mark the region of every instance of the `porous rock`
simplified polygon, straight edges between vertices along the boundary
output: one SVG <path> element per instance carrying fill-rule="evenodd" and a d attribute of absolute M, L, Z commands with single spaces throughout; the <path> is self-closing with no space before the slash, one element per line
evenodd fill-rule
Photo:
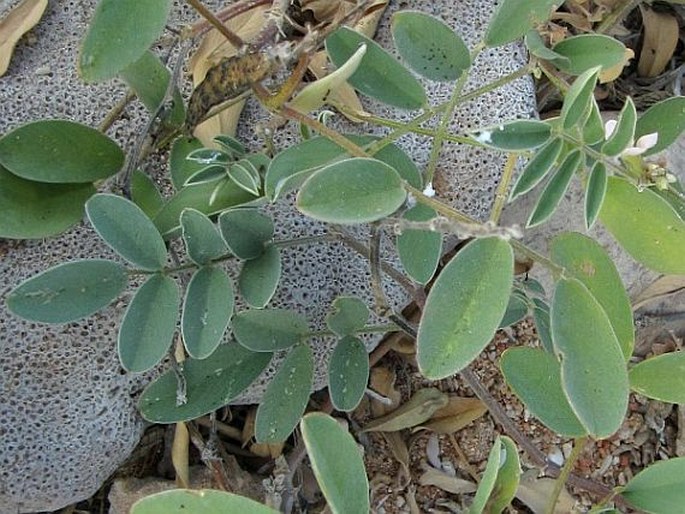
<path fill-rule="evenodd" d="M 136 411 L 135 399 L 150 376 L 122 373 L 115 351 L 117 330 L 127 302 L 121 300 L 86 320 L 64 325 L 41 325 L 20 320 L 8 313 L 3 300 L 0 305 L 0 432 L 0 514 L 57 509 L 90 496 L 129 454 L 138 441 L 144 425 Z M 96 1 L 51 2 L 45 15 L 30 39 L 19 45 L 0 91 L 0 132 L 5 132 L 31 119 L 66 118 L 96 126 L 104 113 L 126 94 L 122 84 L 84 85 L 75 74 L 78 45 Z M 356 294 L 370 301 L 367 267 L 364 260 L 339 244 L 284 249 L 284 275 L 273 304 L 303 311 L 313 323 L 320 325 L 333 299 L 340 294 Z M 501 156 L 483 150 L 445 145 L 435 186 L 439 196 L 477 218 L 486 218 L 503 162 Z M 22 280 L 60 262 L 82 258 L 114 257 L 89 227 L 81 225 L 58 237 L 36 242 L 0 242 L 1 298 Z M 535 107 L 531 81 L 526 77 L 461 108 L 450 125 L 459 133 L 505 119 L 533 116 Z M 392 4 L 390 9 L 415 8 L 443 17 L 471 46 L 480 39 L 496 2 L 473 0 L 425 2 L 414 0 Z M 466 90 L 477 87 L 525 64 L 525 55 L 517 45 L 487 50 L 480 56 Z M 280 235 L 291 237 L 322 231 L 322 225 L 306 220 L 287 205 L 274 212 Z M 132 109 L 108 132 L 127 149 L 144 120 L 144 109 Z M 399 142 L 421 166 L 427 161 L 430 144 L 425 138 L 406 136 Z M 315 387 L 325 386 L 325 369 L 333 341 L 320 341 L 313 345 L 317 366 Z M 251 129 L 263 115 L 252 106 L 244 114 L 240 137 L 255 146 L 261 143 Z M 274 371 L 272 365 L 238 401 L 245 403 L 258 401 Z M 449 99 L 450 86 L 432 83 L 426 85 L 433 103 Z M 389 282 L 386 292 L 398 307 L 408 298 L 398 286 Z M 368 104 L 368 109 L 398 119 L 409 119 L 409 114 Z M 388 12 L 379 28 L 379 41 L 389 48 Z M 280 133 L 277 142 L 282 147 L 298 137 L 292 127 Z"/>

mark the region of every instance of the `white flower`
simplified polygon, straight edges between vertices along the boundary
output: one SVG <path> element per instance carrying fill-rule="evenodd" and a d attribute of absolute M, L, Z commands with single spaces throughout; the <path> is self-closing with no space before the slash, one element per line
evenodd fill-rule
<path fill-rule="evenodd" d="M 432 183 L 428 183 L 423 191 L 423 194 L 428 197 L 434 197 L 436 193 L 436 192 L 433 187 Z"/>
<path fill-rule="evenodd" d="M 638 156 L 657 145 L 658 139 L 658 133 L 654 132 L 642 136 L 635 142 L 631 141 L 628 147 L 621 152 L 620 156 Z M 610 120 L 605 123 L 605 139 L 608 140 L 614 132 L 618 123 L 616 120 Z"/>

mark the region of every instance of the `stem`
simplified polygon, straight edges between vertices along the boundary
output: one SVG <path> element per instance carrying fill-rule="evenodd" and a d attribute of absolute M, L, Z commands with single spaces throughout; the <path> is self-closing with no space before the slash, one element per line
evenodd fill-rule
<path fill-rule="evenodd" d="M 489 218 L 493 223 L 498 223 L 505 203 L 506 203 L 508 189 L 512 178 L 516 163 L 518 158 L 517 154 L 510 153 L 507 158 L 501 178 L 496 191 L 494 205 Z"/>
<path fill-rule="evenodd" d="M 559 496 L 566 483 L 567 480 L 587 441 L 587 437 L 581 437 L 575 439 L 573 448 L 571 454 L 564 464 L 554 485 L 554 488 L 546 506 L 545 513 L 548 514 L 554 514 L 556 504 Z"/>
<path fill-rule="evenodd" d="M 371 231 L 369 239 L 369 263 L 371 275 L 370 279 L 374 300 L 376 314 L 380 316 L 386 316 L 390 310 L 382 285 L 380 248 L 382 233 L 379 223 L 372 223 L 370 229 Z"/>
<path fill-rule="evenodd" d="M 633 9 L 640 3 L 640 0 L 624 0 L 612 11 L 607 16 L 593 31 L 599 34 L 608 32 L 612 27 L 626 16 Z"/>
<path fill-rule="evenodd" d="M 243 40 L 236 34 L 231 31 L 208 9 L 198 0 L 186 0 L 191 6 L 215 28 L 237 49 L 241 48 L 244 44 Z"/>
<path fill-rule="evenodd" d="M 393 323 L 389 324 L 367 325 L 355 331 L 354 334 L 364 334 L 381 333 L 383 334 L 391 332 L 396 332 L 400 331 L 400 327 Z M 336 333 L 330 330 L 316 330 L 307 332 L 303 337 L 305 338 L 322 337 L 338 337 Z"/>
<path fill-rule="evenodd" d="M 220 22 L 224 22 L 262 5 L 270 4 L 272 0 L 252 0 L 248 1 L 244 0 L 234 4 L 218 12 L 215 16 Z M 203 20 L 190 27 L 189 36 L 193 38 L 201 35 L 209 31 L 212 25 L 208 20 Z"/>
<path fill-rule="evenodd" d="M 105 133 L 112 125 L 121 114 L 130 101 L 136 96 L 130 88 L 126 93 L 125 97 L 115 104 L 102 121 L 98 126 L 97 129 L 101 132 Z"/>
<path fill-rule="evenodd" d="M 501 77 L 498 79 L 490 83 L 475 89 L 461 96 L 458 100 L 459 104 L 469 101 L 489 92 L 493 91 L 511 82 L 529 74 L 535 69 L 535 65 L 532 63 L 528 63 L 528 64 L 517 70 Z"/>

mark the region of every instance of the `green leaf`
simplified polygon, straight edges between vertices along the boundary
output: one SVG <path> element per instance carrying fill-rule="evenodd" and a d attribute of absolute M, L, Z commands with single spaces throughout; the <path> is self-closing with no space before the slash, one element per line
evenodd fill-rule
<path fill-rule="evenodd" d="M 545 302 L 537 298 L 533 300 L 534 304 L 533 315 L 539 339 L 544 349 L 551 354 L 555 353 L 551 335 L 550 324 L 550 308 Z"/>
<path fill-rule="evenodd" d="M 580 437 L 586 435 L 587 431 L 583 427 L 574 413 L 563 391 L 561 381 L 561 366 L 558 360 L 550 353 L 541 349 L 537 349 L 526 347 L 516 347 L 505 350 L 500 361 L 500 368 L 508 385 L 524 404 L 528 410 L 546 426 L 555 432 L 565 437 Z"/>
<path fill-rule="evenodd" d="M 679 351 L 653 357 L 643 361 L 630 370 L 629 377 L 631 388 L 639 394 L 665 402 L 679 404 L 685 404 L 685 352 Z"/>
<path fill-rule="evenodd" d="M 557 60 L 553 63 L 561 70 L 572 75 L 579 75 L 591 68 L 598 66 L 604 69 L 611 68 L 623 62 L 626 49 L 624 45 L 618 40 L 608 36 L 599 34 L 582 34 L 566 38 L 553 46 L 552 50 L 556 53 L 566 57 L 568 61 Z"/>
<path fill-rule="evenodd" d="M 438 232 L 425 230 L 407 229 L 397 236 L 396 246 L 403 268 L 412 279 L 421 284 L 427 284 L 432 278 L 436 271 L 442 252 L 442 235 Z M 426 206 L 419 204 L 404 212 L 403 218 L 412 221 L 427 221 L 434 218 L 436 214 L 434 210 Z"/>
<path fill-rule="evenodd" d="M 236 139 L 229 135 L 223 134 L 214 137 L 213 140 L 215 142 L 227 153 L 231 156 L 231 158 L 236 160 L 242 158 L 247 152 L 245 146 Z"/>
<path fill-rule="evenodd" d="M 50 183 L 82 183 L 98 181 L 110 177 L 120 170 L 124 162 L 124 154 L 120 147 L 111 139 L 97 130 L 75 122 L 64 120 L 41 120 L 28 123 L 11 131 L 0 138 L 0 164 L 16 176 L 32 181 Z"/>
<path fill-rule="evenodd" d="M 370 511 L 369 492 L 369 485 L 362 456 L 353 437 L 336 420 L 324 413 L 310 413 L 303 417 L 301 424 L 302 435 L 316 479 L 332 512 L 336 514 L 366 514 Z"/>
<path fill-rule="evenodd" d="M 683 485 L 683 476 L 685 476 L 685 458 L 682 457 L 659 461 L 644 469 L 632 479 L 628 483 L 620 494 L 624 498 L 633 506 L 654 514 L 671 514 L 681 511 L 685 501 L 685 489 Z"/>
<path fill-rule="evenodd" d="M 538 150 L 526 166 L 517 181 L 511 193 L 511 201 L 533 189 L 547 174 L 553 167 L 562 150 L 563 142 L 560 138 L 555 138 Z"/>
<path fill-rule="evenodd" d="M 399 11 L 392 16 L 391 27 L 394 43 L 400 55 L 415 72 L 431 80 L 446 82 L 455 81 L 471 64 L 470 53 L 464 42 L 451 28 L 438 18 L 416 11 Z"/>
<path fill-rule="evenodd" d="M 79 222 L 83 218 L 85 202 L 97 191 L 91 184 L 49 184 L 30 181 L 20 178 L 0 166 L 0 238 L 21 239 L 38 239 L 58 234 Z"/>
<path fill-rule="evenodd" d="M 604 140 L 605 134 L 604 121 L 600 112 L 597 102 L 593 97 L 590 102 L 590 111 L 587 119 L 584 125 L 582 137 L 583 141 L 588 145 L 593 145 Z"/>
<path fill-rule="evenodd" d="M 501 445 L 500 454 L 500 464 L 495 484 L 487 504 L 486 508 L 488 512 L 501 513 L 508 506 L 514 498 L 518 488 L 521 472 L 518 450 L 514 442 L 509 438 L 505 436 L 499 436 L 498 439 Z"/>
<path fill-rule="evenodd" d="M 127 309 L 121 324 L 118 339 L 118 353 L 123 368 L 128 371 L 135 372 L 143 372 L 155 366 L 166 354 L 171 344 L 178 319 L 180 300 L 179 289 L 176 283 L 172 278 L 159 274 L 154 274 L 138 289 Z"/>
<path fill-rule="evenodd" d="M 343 411 L 353 411 L 361 401 L 367 386 L 369 375 L 369 358 L 366 348 L 360 339 L 352 336 L 345 336 L 338 342 L 331 356 L 328 371 L 328 384 L 332 403 L 336 410 Z"/>
<path fill-rule="evenodd" d="M 589 231 L 593 226 L 598 216 L 606 194 L 607 184 L 608 178 L 605 165 L 598 160 L 594 165 L 588 178 L 586 189 L 584 207 L 584 216 L 586 229 Z"/>
<path fill-rule="evenodd" d="M 557 284 L 551 307 L 551 329 L 555 350 L 560 355 L 562 387 L 578 419 L 589 434 L 596 438 L 610 437 L 620 427 L 627 409 L 629 388 L 626 365 L 622 351 L 611 324 L 603 308 L 586 287 L 578 279 L 562 279 Z"/>
<path fill-rule="evenodd" d="M 544 144 L 549 140 L 551 133 L 551 129 L 550 125 L 544 122 L 535 120 L 515 120 L 485 129 L 475 133 L 474 138 L 479 142 L 488 146 L 502 150 L 513 151 L 525 150 L 539 147 Z"/>
<path fill-rule="evenodd" d="M 150 0 L 143 2 L 136 0 L 100 0 L 97 6 L 82 46 L 79 61 L 79 70 L 82 77 L 86 82 L 98 82 L 113 78 L 121 71 L 141 58 L 151 45 L 162 34 L 172 5 L 172 0 Z"/>
<path fill-rule="evenodd" d="M 302 186 L 297 196 L 297 208 L 305 214 L 317 220 L 333 223 L 346 224 L 364 223 L 379 220 L 393 213 L 405 202 L 406 194 L 400 176 L 392 167 L 378 160 L 365 158 L 351 158 L 328 165 L 310 176 Z"/>
<path fill-rule="evenodd" d="M 485 38 L 485 43 L 491 47 L 500 46 L 512 42 L 525 34 L 534 26 L 548 20 L 552 12 L 563 2 L 559 0 L 539 0 L 535 2 L 530 2 L 526 0 L 504 0 L 499 6 L 490 22 Z"/>
<path fill-rule="evenodd" d="M 194 490 L 174 489 L 147 496 L 137 501 L 131 508 L 131 514 L 222 514 L 243 512 L 249 514 L 274 514 L 278 512 L 246 497 L 221 491 L 206 489 Z"/>
<path fill-rule="evenodd" d="M 9 310 L 27 320 L 49 323 L 65 323 L 89 316 L 112 302 L 126 287 L 128 277 L 125 268 L 121 264 L 107 260 L 83 260 L 60 264 L 25 281 L 11 292 L 6 299 Z"/>
<path fill-rule="evenodd" d="M 630 300 L 616 268 L 612 260 L 603 248 L 593 239 L 579 233 L 569 232 L 556 236 L 551 243 L 551 257 L 553 261 L 564 267 L 569 274 L 583 283 L 604 310 L 613 328 L 626 361 L 632 356 L 634 341 L 633 317 Z"/>
<path fill-rule="evenodd" d="M 289 348 L 303 339 L 308 333 L 309 327 L 305 317 L 293 311 L 284 309 L 278 309 L 258 310 L 254 309 L 238 312 L 233 319 L 233 330 L 236 340 L 243 346 L 252 351 L 261 352 L 272 352 Z"/>
<path fill-rule="evenodd" d="M 580 168 L 583 163 L 584 157 L 580 150 L 574 150 L 566 156 L 559 168 L 551 178 L 543 190 L 527 223 L 528 228 L 533 227 L 542 223 L 551 217 L 565 193 L 575 172 Z"/>
<path fill-rule="evenodd" d="M 180 219 L 182 230 L 182 235 L 188 255 L 193 262 L 200 265 L 204 265 L 225 255 L 228 250 L 217 230 L 213 222 L 204 214 L 194 209 L 184 209 L 181 214 Z"/>
<path fill-rule="evenodd" d="M 637 114 L 635 106 L 631 98 L 628 96 L 616 122 L 617 124 L 613 132 L 601 148 L 602 153 L 609 156 L 617 156 L 628 147 L 632 145 L 634 138 L 634 134 L 636 126 Z"/>
<path fill-rule="evenodd" d="M 262 308 L 268 304 L 275 292 L 281 277 L 281 265 L 280 250 L 274 246 L 268 246 L 260 257 L 245 262 L 241 270 L 239 278 L 239 289 L 244 299 L 251 307 Z"/>
<path fill-rule="evenodd" d="M 204 147 L 197 138 L 180 137 L 173 142 L 169 157 L 169 166 L 172 183 L 177 190 L 182 189 L 186 181 L 192 176 L 207 165 L 187 159 L 188 155 Z"/>
<path fill-rule="evenodd" d="M 524 40 L 524 43 L 531 54 L 540 59 L 568 66 L 569 62 L 569 59 L 555 52 L 546 46 L 545 43 L 539 33 L 535 30 L 531 30 L 526 33 Z"/>
<path fill-rule="evenodd" d="M 179 383 L 175 370 L 169 370 L 145 388 L 138 405 L 142 416 L 147 420 L 154 423 L 172 423 L 196 419 L 226 405 L 244 391 L 262 372 L 270 362 L 272 355 L 268 353 L 259 353 L 251 352 L 236 343 L 221 344 L 209 358 L 203 360 L 187 359 L 181 366 L 185 387 L 179 395 Z"/>
<path fill-rule="evenodd" d="M 441 379 L 458 372 L 474 360 L 490 341 L 505 313 L 513 281 L 513 253 L 509 244 L 499 238 L 488 237 L 471 241 L 447 264 L 438 277 L 428 295 L 418 330 L 417 343 L 417 358 L 420 370 L 425 377 L 434 380 Z"/>
<path fill-rule="evenodd" d="M 314 367 L 312 351 L 307 344 L 299 344 L 290 350 L 267 388 L 262 401 L 257 410 L 255 425 L 255 436 L 257 441 L 262 443 L 284 442 L 300 421 L 307 405 L 312 386 Z"/>
<path fill-rule="evenodd" d="M 609 177 L 606 194 L 599 217 L 601 221 L 622 246 L 632 257 L 652 270 L 666 274 L 685 274 L 685 259 L 683 259 L 683 248 L 685 248 L 685 223 L 667 201 L 649 189 L 640 191 L 626 180 L 616 177 Z"/>
<path fill-rule="evenodd" d="M 221 234 L 230 251 L 239 258 L 245 260 L 257 258 L 264 253 L 266 243 L 273 239 L 274 229 L 274 224 L 271 218 L 255 209 L 233 209 L 222 213 L 218 221 Z"/>
<path fill-rule="evenodd" d="M 164 199 L 158 189 L 153 180 L 146 174 L 139 170 L 135 170 L 132 175 L 131 188 L 131 199 L 148 217 L 152 218 L 160 211 L 164 204 Z"/>
<path fill-rule="evenodd" d="M 122 70 L 119 74 L 124 81 L 133 91 L 150 113 L 155 113 L 164 99 L 171 74 L 168 69 L 152 51 L 146 51 L 141 58 Z M 173 104 L 169 112 L 162 114 L 162 120 L 172 126 L 179 126 L 184 123 L 185 113 L 183 99 L 178 88 L 174 88 L 174 93 L 172 99 Z"/>
<path fill-rule="evenodd" d="M 325 44 L 327 52 L 331 60 L 337 67 L 341 67 L 356 52 L 360 45 L 366 44 L 367 50 L 357 70 L 348 81 L 353 87 L 362 93 L 388 105 L 407 110 L 420 109 L 426 102 L 426 96 L 422 86 L 415 77 L 394 58 L 374 41 L 347 27 L 341 27 L 327 38 Z"/>
<path fill-rule="evenodd" d="M 636 126 L 635 135 L 636 139 L 640 137 L 654 132 L 658 133 L 658 140 L 656 146 L 646 151 L 644 155 L 651 155 L 665 149 L 678 139 L 685 129 L 685 96 L 675 96 L 652 105 L 638 120 Z"/>
<path fill-rule="evenodd" d="M 224 165 L 209 165 L 196 172 L 186 180 L 183 186 L 197 185 L 199 184 L 214 183 L 219 180 L 227 177 L 227 171 Z"/>
<path fill-rule="evenodd" d="M 257 170 L 246 158 L 231 165 L 226 171 L 229 178 L 245 191 L 255 196 L 259 196 L 259 191 L 261 184 L 261 179 Z"/>
<path fill-rule="evenodd" d="M 203 267 L 196 271 L 188 284 L 185 296 L 181 322 L 182 333 L 185 346 L 190 356 L 196 359 L 203 359 L 211 355 L 221 341 L 228 326 L 234 307 L 234 295 L 231 280 L 223 270 L 211 267 Z"/>
<path fill-rule="evenodd" d="M 504 328 L 512 325 L 522 320 L 528 314 L 528 303 L 526 297 L 520 291 L 514 290 L 511 295 L 504 316 L 500 322 L 499 328 Z"/>
<path fill-rule="evenodd" d="M 468 514 L 481 514 L 486 507 L 487 501 L 494 489 L 499 469 L 503 462 L 503 453 L 500 435 L 495 440 L 488 457 L 486 468 L 483 474 L 471 506 L 468 511 Z"/>
<path fill-rule="evenodd" d="M 560 117 L 564 129 L 569 129 L 573 127 L 584 125 L 591 111 L 594 90 L 600 69 L 599 67 L 595 67 L 583 72 L 573 83 L 567 92 L 563 103 Z"/>
<path fill-rule="evenodd" d="M 86 202 L 86 212 L 91 223 L 102 239 L 114 250 L 120 255 L 133 264 L 145 270 L 157 271 L 162 269 L 166 263 L 167 255 L 166 247 L 162 238 L 152 222 L 139 207 L 132 202 L 120 196 L 109 194 L 96 194 Z"/>
<path fill-rule="evenodd" d="M 365 303 L 360 299 L 356 297 L 351 297 L 339 296 L 334 301 L 332 305 L 332 310 L 326 318 L 326 323 L 329 329 L 337 335 L 341 337 L 354 334 L 362 329 L 368 320 L 370 313 L 369 309 Z"/>

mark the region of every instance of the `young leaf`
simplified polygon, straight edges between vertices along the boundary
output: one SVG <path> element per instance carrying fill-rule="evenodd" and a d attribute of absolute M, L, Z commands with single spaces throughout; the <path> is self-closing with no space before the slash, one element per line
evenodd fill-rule
<path fill-rule="evenodd" d="M 141 396 L 138 406 L 143 417 L 153 423 L 173 423 L 195 419 L 226 405 L 250 385 L 262 372 L 270 362 L 272 355 L 268 353 L 257 353 L 248 351 L 236 343 L 221 344 L 209 358 L 203 360 L 187 359 L 182 366 L 182 376 L 185 384 L 179 383 L 179 379 L 175 370 L 169 370 L 147 386 Z"/>
<path fill-rule="evenodd" d="M 9 310 L 27 320 L 49 323 L 65 323 L 91 315 L 109 304 L 123 291 L 127 283 L 126 269 L 121 264 L 106 260 L 83 260 L 68 262 L 49 269 L 23 282 L 6 297 Z"/>
<path fill-rule="evenodd" d="M 537 298 L 533 299 L 534 304 L 533 315 L 539 339 L 544 349 L 551 354 L 554 354 L 554 348 L 551 335 L 550 326 L 550 308 L 545 302 Z"/>
<path fill-rule="evenodd" d="M 594 165 L 588 178 L 586 189 L 584 207 L 584 216 L 586 229 L 589 231 L 593 226 L 598 216 L 602 206 L 606 192 L 608 178 L 605 165 L 601 161 L 597 161 Z"/>
<path fill-rule="evenodd" d="M 685 352 L 678 351 L 671 353 L 663 354 L 643 361 L 630 370 L 629 377 L 631 388 L 639 394 L 665 402 L 679 404 L 685 404 Z"/>
<path fill-rule="evenodd" d="M 131 200 L 144 212 L 147 217 L 152 218 L 160 211 L 164 204 L 164 199 L 158 189 L 153 180 L 146 174 L 139 170 L 135 170 L 132 175 L 131 186 Z"/>
<path fill-rule="evenodd" d="M 417 11 L 399 11 L 392 16 L 391 27 L 393 39 L 396 47 L 401 56 L 415 72 L 431 80 L 446 82 L 452 82 L 458 79 L 463 72 L 470 67 L 471 61 L 469 51 L 462 39 L 447 25 L 437 18 Z"/>
<path fill-rule="evenodd" d="M 251 307 L 262 308 L 268 304 L 275 292 L 281 277 L 281 265 L 280 250 L 274 246 L 268 246 L 260 257 L 245 262 L 241 270 L 239 278 L 239 289 L 244 299 Z"/>
<path fill-rule="evenodd" d="M 210 514 L 223 514 L 229 512 L 242 512 L 252 514 L 277 514 L 278 511 L 272 509 L 246 497 L 221 491 L 208 489 L 193 490 L 173 489 L 146 496 L 135 502 L 131 508 L 131 514 L 179 514 L 184 512 Z"/>
<path fill-rule="evenodd" d="M 605 139 L 605 133 L 604 122 L 601 115 L 597 101 L 593 97 L 590 102 L 590 111 L 587 119 L 584 125 L 582 137 L 584 142 L 588 145 L 593 145 Z"/>
<path fill-rule="evenodd" d="M 503 512 L 514 498 L 518 488 L 521 472 L 518 450 L 514 442 L 508 436 L 499 436 L 498 439 L 501 445 L 500 454 L 500 464 L 495 484 L 487 503 L 486 508 L 488 512 L 499 513 Z"/>
<path fill-rule="evenodd" d="M 196 359 L 203 359 L 211 355 L 220 343 L 228 326 L 234 307 L 234 295 L 231 280 L 223 270 L 211 267 L 204 267 L 197 270 L 188 284 L 185 296 L 181 322 L 182 333 L 185 346 L 190 356 Z"/>
<path fill-rule="evenodd" d="M 685 274 L 685 260 L 682 255 L 685 247 L 685 223 L 667 201 L 648 188 L 642 191 L 624 179 L 616 177 L 609 177 L 606 195 L 599 216 L 601 221 L 627 252 L 635 259 L 654 271 L 666 274 Z"/>
<path fill-rule="evenodd" d="M 520 291 L 515 289 L 510 296 L 509 301 L 504 316 L 500 322 L 499 328 L 504 328 L 512 325 L 522 320 L 528 314 L 528 303 L 526 297 Z"/>
<path fill-rule="evenodd" d="M 213 260 L 224 256 L 228 250 L 217 230 L 213 222 L 204 214 L 194 209 L 184 209 L 181 214 L 180 219 L 182 230 L 182 235 L 188 255 L 193 262 L 199 265 L 204 265 L 209 263 Z"/>
<path fill-rule="evenodd" d="M 258 408 L 255 423 L 255 439 L 261 443 L 272 443 L 285 441 L 297 425 L 304 412 L 308 401 L 312 386 L 314 366 L 312 351 L 307 344 L 299 344 L 291 349 L 272 380 L 268 385 L 262 401 Z"/>
<path fill-rule="evenodd" d="M 221 134 L 214 137 L 213 141 L 217 143 L 224 151 L 230 155 L 232 159 L 237 160 L 242 158 L 247 152 L 245 146 L 236 139 L 228 135 L 224 134 Z"/>
<path fill-rule="evenodd" d="M 159 274 L 154 274 L 138 289 L 127 309 L 121 324 L 118 339 L 118 353 L 123 368 L 128 371 L 135 372 L 143 372 L 155 366 L 165 355 L 171 344 L 178 318 L 180 299 L 178 286 L 172 278 Z"/>
<path fill-rule="evenodd" d="M 233 330 L 236 340 L 243 346 L 254 352 L 272 352 L 289 348 L 303 339 L 307 335 L 309 328 L 305 317 L 293 311 L 284 309 L 277 309 L 259 310 L 254 309 L 238 312 L 233 319 Z"/>
<path fill-rule="evenodd" d="M 573 83 L 567 92 L 563 103 L 560 117 L 565 130 L 577 126 L 583 126 L 590 112 L 591 103 L 593 98 L 593 94 L 600 68 L 596 67 L 583 72 Z"/>
<path fill-rule="evenodd" d="M 481 143 L 501 150 L 518 151 L 536 148 L 544 144 L 549 140 L 551 133 L 551 129 L 550 125 L 544 122 L 535 120 L 517 120 L 508 122 L 476 132 L 474 138 Z"/>
<path fill-rule="evenodd" d="M 82 183 L 98 181 L 114 175 L 120 170 L 124 162 L 124 154 L 120 147 L 111 139 L 97 130 L 79 123 L 65 120 L 41 120 L 28 123 L 9 132 L 0 138 L 0 164 L 16 176 L 32 181 L 50 183 Z"/>
<path fill-rule="evenodd" d="M 83 218 L 84 204 L 97 190 L 90 184 L 51 184 L 29 181 L 18 177 L 0 166 L 0 238 L 21 239 L 37 239 L 59 234 L 77 223 Z"/>
<path fill-rule="evenodd" d="M 255 259 L 264 253 L 266 243 L 272 239 L 274 232 L 274 224 L 270 217 L 254 209 L 233 209 L 222 213 L 218 220 L 221 234 L 231 252 L 241 259 Z"/>
<path fill-rule="evenodd" d="M 658 140 L 655 146 L 647 150 L 644 155 L 647 156 L 661 151 L 665 149 L 678 139 L 685 129 L 685 96 L 675 96 L 652 105 L 638 120 L 636 125 L 635 134 L 636 139 L 651 133 L 658 133 Z"/>
<path fill-rule="evenodd" d="M 316 479 L 332 512 L 336 514 L 367 514 L 370 508 L 369 493 L 369 486 L 362 456 L 353 437 L 333 418 L 323 413 L 309 413 L 301 421 L 302 435 Z"/>
<path fill-rule="evenodd" d="M 551 329 L 555 350 L 560 355 L 562 387 L 578 419 L 589 434 L 596 438 L 610 437 L 620 427 L 627 409 L 629 388 L 626 365 L 622 351 L 611 324 L 603 308 L 584 285 L 576 279 L 562 279 L 557 284 L 551 307 Z"/>
<path fill-rule="evenodd" d="M 189 154 L 204 147 L 198 139 L 194 138 L 180 137 L 173 142 L 169 157 L 169 166 L 171 179 L 175 189 L 180 190 L 188 179 L 206 166 L 206 165 L 187 159 Z"/>
<path fill-rule="evenodd" d="M 583 162 L 584 158 L 583 154 L 579 150 L 575 150 L 568 154 L 554 175 L 549 181 L 542 192 L 532 213 L 527 223 L 527 227 L 533 227 L 542 223 L 551 217 L 565 193 L 575 172 L 579 169 Z"/>
<path fill-rule="evenodd" d="M 591 68 L 599 66 L 604 70 L 620 64 L 624 61 L 624 56 L 626 48 L 622 43 L 615 38 L 600 34 L 582 34 L 566 38 L 554 45 L 552 50 L 556 53 L 566 57 L 568 61 L 555 61 L 554 64 L 561 70 L 572 75 L 579 75 Z"/>
<path fill-rule="evenodd" d="M 329 329 L 337 335 L 341 337 L 352 335 L 364 327 L 368 319 L 370 312 L 368 307 L 363 301 L 356 297 L 347 297 L 341 296 L 336 298 L 332 305 L 332 310 L 326 318 L 326 323 Z"/>
<path fill-rule="evenodd" d="M 392 167 L 376 159 L 358 158 L 351 158 L 328 165 L 311 175 L 302 186 L 297 196 L 297 208 L 306 215 L 318 220 L 333 223 L 348 224 L 363 223 L 379 220 L 393 213 L 405 202 L 406 194 L 400 176 Z"/>
<path fill-rule="evenodd" d="M 670 514 L 681 511 L 685 501 L 685 489 L 683 485 L 683 477 L 685 473 L 685 458 L 680 457 L 659 461 L 644 469 L 631 480 L 619 494 L 633 506 L 654 514 Z"/>
<path fill-rule="evenodd" d="M 247 192 L 255 196 L 259 196 L 259 191 L 261 179 L 256 169 L 248 160 L 244 159 L 229 166 L 226 172 L 230 179 Z"/>
<path fill-rule="evenodd" d="M 366 45 L 367 50 L 358 68 L 348 81 L 353 87 L 362 93 L 391 106 L 409 110 L 418 109 L 426 103 L 426 95 L 420 83 L 411 73 L 374 41 L 347 27 L 341 27 L 328 37 L 325 42 L 326 50 L 332 62 L 338 67 L 343 66 L 354 54 L 362 44 Z"/>
<path fill-rule="evenodd" d="M 223 178 L 227 177 L 227 168 L 223 165 L 208 165 L 194 173 L 183 183 L 183 187 L 202 184 L 213 183 Z"/>
<path fill-rule="evenodd" d="M 517 181 L 511 193 L 511 201 L 533 189 L 547 174 L 551 170 L 560 154 L 563 146 L 563 142 L 560 138 L 555 138 L 538 150 L 526 166 Z"/>
<path fill-rule="evenodd" d="M 369 360 L 366 348 L 360 339 L 352 336 L 347 336 L 339 340 L 331 356 L 328 371 L 328 384 L 332 403 L 336 410 L 345 411 L 351 411 L 355 409 L 361 400 L 366 389 L 369 377 Z"/>
<path fill-rule="evenodd" d="M 631 98 L 628 97 L 620 113 L 615 125 L 613 132 L 601 148 L 602 153 L 609 156 L 617 156 L 633 143 L 637 118 L 637 114 L 635 106 Z"/>
<path fill-rule="evenodd" d="M 524 35 L 534 26 L 548 20 L 552 12 L 563 2 L 559 0 L 539 0 L 535 2 L 531 2 L 524 0 L 503 0 L 497 9 L 489 25 L 485 38 L 485 43 L 491 47 L 501 46 L 517 39 Z"/>
<path fill-rule="evenodd" d="M 502 466 L 504 458 L 506 458 L 506 454 L 503 455 L 501 439 L 498 435 L 489 454 L 485 470 L 482 475 L 481 480 L 470 508 L 467 514 L 482 514 L 485 508 L 487 501 L 494 489 L 500 467 Z"/>
<path fill-rule="evenodd" d="M 152 222 L 139 207 L 132 202 L 120 196 L 109 194 L 96 194 L 86 202 L 86 212 L 91 223 L 102 239 L 121 256 L 133 264 L 145 270 L 157 271 L 162 269 L 166 263 L 167 255 L 166 247 L 162 238 Z"/>
<path fill-rule="evenodd" d="M 172 4 L 172 0 L 151 0 L 144 2 L 137 0 L 100 0 L 97 6 L 81 49 L 79 61 L 79 70 L 82 77 L 86 82 L 98 82 L 113 78 L 122 70 L 142 57 L 145 52 L 160 35 L 164 29 Z"/>
<path fill-rule="evenodd" d="M 524 40 L 525 45 L 531 54 L 540 59 L 567 66 L 569 63 L 569 59 L 555 52 L 546 46 L 545 43 L 539 33 L 535 30 L 531 30 L 526 33 Z"/>
<path fill-rule="evenodd" d="M 417 282 L 424 285 L 428 283 L 435 273 L 442 253 L 442 235 L 438 232 L 423 230 L 407 229 L 397 236 L 396 244 L 401 263 L 408 275 Z M 411 221 L 427 221 L 434 218 L 436 214 L 434 210 L 422 204 L 418 204 L 407 211 L 403 217 Z"/>
<path fill-rule="evenodd" d="M 528 410 L 546 426 L 555 432 L 565 437 L 579 437 L 587 434 L 574 413 L 563 391 L 561 381 L 561 367 L 559 361 L 550 353 L 544 350 L 525 347 L 516 347 L 505 350 L 500 361 L 500 368 L 508 385 L 524 404 Z"/>
<path fill-rule="evenodd" d="M 629 298 L 614 263 L 603 248 L 593 239 L 579 233 L 569 232 L 556 236 L 551 243 L 551 257 L 553 261 L 564 267 L 569 274 L 582 282 L 604 310 L 613 328 L 626 361 L 631 357 L 634 344 L 634 332 L 632 311 Z"/>
<path fill-rule="evenodd" d="M 505 313 L 513 281 L 513 253 L 509 244 L 499 238 L 487 237 L 470 242 L 445 266 L 429 293 L 419 326 L 417 340 L 417 360 L 422 374 L 428 378 L 435 380 L 457 373 L 475 359 L 490 341 Z"/>

